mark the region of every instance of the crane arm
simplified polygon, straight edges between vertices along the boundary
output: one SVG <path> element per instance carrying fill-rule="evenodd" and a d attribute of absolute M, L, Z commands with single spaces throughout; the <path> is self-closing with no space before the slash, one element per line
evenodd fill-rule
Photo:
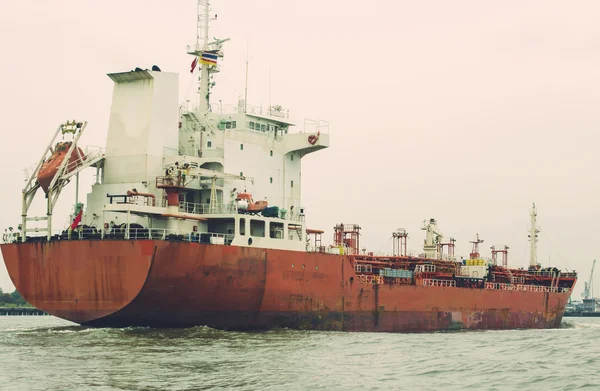
<path fill-rule="evenodd" d="M 214 170 L 199 168 L 191 168 L 189 171 L 189 175 L 197 176 L 200 177 L 204 177 L 229 179 L 250 180 L 253 184 L 254 180 L 252 177 L 243 176 L 232 174 L 222 172 Z"/>
<path fill-rule="evenodd" d="M 593 277 L 594 270 L 595 268 L 596 260 L 594 260 L 593 263 L 589 279 L 588 286 L 589 287 L 591 288 Z"/>
<path fill-rule="evenodd" d="M 581 296 L 585 299 L 588 299 L 591 293 L 593 296 L 593 292 L 589 292 L 592 288 L 591 283 L 592 285 L 594 269 L 595 269 L 596 260 L 593 261 L 591 272 L 590 275 L 588 282 L 585 282 L 584 287 L 584 291 Z"/>
<path fill-rule="evenodd" d="M 201 177 L 223 179 L 229 179 L 248 180 L 252 183 L 254 183 L 254 178 L 250 177 L 232 174 L 226 173 L 219 171 L 191 166 L 179 165 L 171 164 L 166 168 L 170 169 L 172 167 L 175 171 L 172 173 L 176 174 L 176 170 L 180 170 L 190 177 Z"/>

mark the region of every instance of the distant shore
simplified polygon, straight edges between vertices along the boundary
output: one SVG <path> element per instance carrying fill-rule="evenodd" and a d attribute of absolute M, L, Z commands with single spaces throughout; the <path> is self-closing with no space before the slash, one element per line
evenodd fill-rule
<path fill-rule="evenodd" d="M 600 317 L 600 311 L 565 311 L 564 316 L 567 317 Z"/>
<path fill-rule="evenodd" d="M 10 307 L 0 307 L 0 316 L 44 316 L 49 315 L 43 311 L 33 307 L 18 307 L 12 306 Z"/>

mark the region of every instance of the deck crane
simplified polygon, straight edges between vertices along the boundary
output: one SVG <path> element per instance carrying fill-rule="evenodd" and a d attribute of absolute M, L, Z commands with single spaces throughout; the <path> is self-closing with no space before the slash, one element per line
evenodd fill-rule
<path fill-rule="evenodd" d="M 425 219 L 421 228 L 421 229 L 426 231 L 426 237 L 423 248 L 426 257 L 431 258 L 437 258 L 439 253 L 439 245 L 442 241 L 443 235 L 441 231 L 438 227 L 435 219 L 431 218 L 428 223 Z"/>
<path fill-rule="evenodd" d="M 591 295 L 593 298 L 593 287 L 592 289 L 593 281 L 593 275 L 596 262 L 596 260 L 593 261 L 593 262 L 589 280 L 588 282 L 585 282 L 584 291 L 581 296 L 585 299 L 589 299 Z"/>
<path fill-rule="evenodd" d="M 201 168 L 194 165 L 186 163 L 180 164 L 177 161 L 176 163 L 168 165 L 166 172 L 169 177 L 181 175 L 180 180 L 182 187 L 184 187 L 195 179 L 210 178 L 212 182 L 209 209 L 209 213 L 217 213 L 216 183 L 217 179 L 235 179 L 245 181 L 249 181 L 254 185 L 254 178 L 240 175 L 230 174 L 210 169 Z"/>

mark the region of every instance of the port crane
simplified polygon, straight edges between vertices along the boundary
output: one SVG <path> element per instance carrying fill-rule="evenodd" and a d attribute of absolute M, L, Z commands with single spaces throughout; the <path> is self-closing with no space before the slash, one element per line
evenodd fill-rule
<path fill-rule="evenodd" d="M 584 291 L 581 296 L 585 299 L 589 299 L 591 295 L 593 298 L 593 287 L 592 289 L 593 281 L 593 275 L 596 262 L 596 260 L 593 261 L 593 262 L 589 280 L 588 282 L 585 282 Z"/>

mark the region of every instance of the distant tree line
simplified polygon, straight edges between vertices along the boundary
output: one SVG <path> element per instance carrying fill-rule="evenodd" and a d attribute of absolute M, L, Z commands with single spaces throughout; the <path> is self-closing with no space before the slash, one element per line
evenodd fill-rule
<path fill-rule="evenodd" d="M 4 293 L 0 287 L 0 307 L 31 307 L 31 305 L 25 301 L 18 291 L 14 289 L 14 292 L 10 293 Z"/>

